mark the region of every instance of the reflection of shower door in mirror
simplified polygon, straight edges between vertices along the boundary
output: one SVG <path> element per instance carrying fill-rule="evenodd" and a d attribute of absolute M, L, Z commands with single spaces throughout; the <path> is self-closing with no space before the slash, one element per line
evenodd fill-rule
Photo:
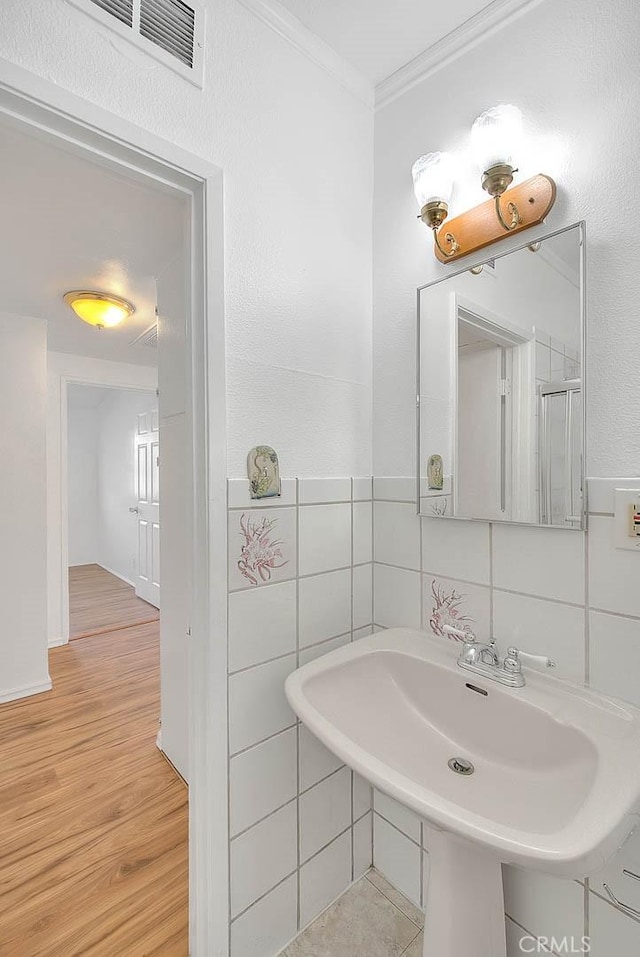
<path fill-rule="evenodd" d="M 471 515 L 477 518 L 528 521 L 533 520 L 535 511 L 535 468 L 532 454 L 533 406 L 533 358 L 531 342 L 522 329 L 515 331 L 509 323 L 457 299 L 456 395 L 454 423 L 455 468 L 453 478 L 454 511 L 458 515 Z"/>
<path fill-rule="evenodd" d="M 582 511 L 582 406 L 581 383 L 578 379 L 540 385 L 540 521 L 545 524 L 574 527 L 580 527 Z"/>

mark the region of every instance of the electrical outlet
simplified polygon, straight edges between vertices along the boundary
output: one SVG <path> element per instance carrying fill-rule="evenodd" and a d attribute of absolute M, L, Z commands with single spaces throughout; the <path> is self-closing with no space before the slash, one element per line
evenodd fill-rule
<path fill-rule="evenodd" d="M 617 548 L 631 550 L 640 550 L 640 489 L 615 489 L 615 544 Z"/>

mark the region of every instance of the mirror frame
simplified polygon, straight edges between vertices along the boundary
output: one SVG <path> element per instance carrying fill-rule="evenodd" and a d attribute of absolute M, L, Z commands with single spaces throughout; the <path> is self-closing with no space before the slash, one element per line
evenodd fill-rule
<path fill-rule="evenodd" d="M 586 485 L 587 465 L 587 366 L 586 247 L 586 221 L 581 220 L 535 237 L 488 257 L 484 249 L 485 258 L 469 261 L 467 265 L 431 282 L 418 286 L 416 292 L 417 337 L 416 360 L 416 497 L 417 515 L 424 517 L 449 520 L 488 522 L 507 525 L 516 525 L 526 528 L 545 528 L 569 531 L 585 531 L 587 527 L 587 490 Z M 510 519 L 492 519 L 453 515 L 427 515 L 421 511 L 421 456 L 420 452 L 421 432 L 420 382 L 421 374 L 421 294 L 424 290 L 468 272 L 473 268 L 500 259 L 527 248 L 534 243 L 543 242 L 577 227 L 579 231 L 579 262 L 580 266 L 579 287 L 581 385 L 582 403 L 582 502 L 579 525 L 567 526 L 515 521 Z"/>

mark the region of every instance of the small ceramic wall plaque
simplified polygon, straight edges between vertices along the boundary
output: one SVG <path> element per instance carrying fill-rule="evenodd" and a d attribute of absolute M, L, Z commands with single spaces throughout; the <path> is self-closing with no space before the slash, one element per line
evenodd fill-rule
<path fill-rule="evenodd" d="M 250 494 L 252 499 L 258 499 L 277 496 L 281 496 L 281 485 L 278 456 L 274 449 L 264 444 L 253 448 L 249 453 L 247 460 L 247 468 L 250 485 Z"/>
<path fill-rule="evenodd" d="M 427 472 L 428 488 L 440 490 L 443 488 L 443 462 L 442 457 L 438 454 L 434 454 L 429 457 L 427 465 Z"/>

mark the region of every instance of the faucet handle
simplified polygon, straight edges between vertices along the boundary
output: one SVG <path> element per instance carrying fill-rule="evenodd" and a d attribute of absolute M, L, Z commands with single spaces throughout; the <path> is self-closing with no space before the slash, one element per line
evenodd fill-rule
<path fill-rule="evenodd" d="M 507 655 L 503 662 L 503 666 L 504 670 L 512 674 L 520 674 L 522 670 L 522 664 L 521 659 L 534 664 L 548 668 L 555 668 L 556 662 L 546 656 L 536 655 L 524 652 L 514 647 L 507 648 Z"/>

